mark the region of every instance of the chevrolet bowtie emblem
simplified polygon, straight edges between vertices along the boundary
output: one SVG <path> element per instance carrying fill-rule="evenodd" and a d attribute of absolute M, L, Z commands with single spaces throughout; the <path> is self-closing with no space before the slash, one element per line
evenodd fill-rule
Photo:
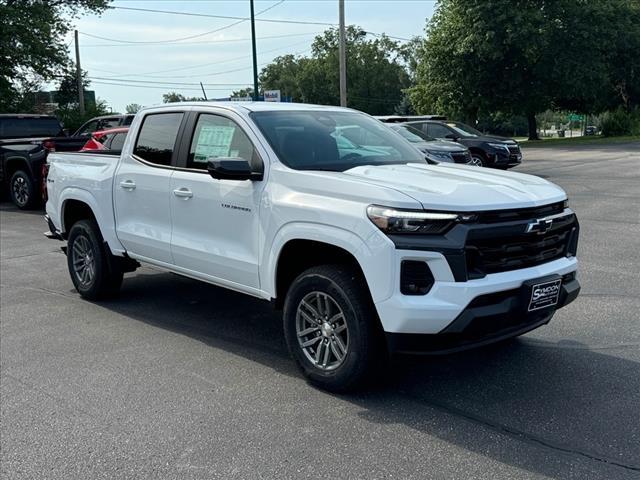
<path fill-rule="evenodd" d="M 549 231 L 553 224 L 553 219 L 538 219 L 533 221 L 528 224 L 526 229 L 526 233 L 532 233 L 543 234 Z"/>

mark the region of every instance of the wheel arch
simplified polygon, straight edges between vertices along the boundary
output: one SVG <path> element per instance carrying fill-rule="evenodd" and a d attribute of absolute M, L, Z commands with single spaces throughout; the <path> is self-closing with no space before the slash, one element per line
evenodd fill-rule
<path fill-rule="evenodd" d="M 94 219 L 104 240 L 107 244 L 112 254 L 116 255 L 124 253 L 124 249 L 116 237 L 113 215 L 109 204 L 107 215 L 103 212 L 94 196 L 88 191 L 74 187 L 70 187 L 61 192 L 59 203 L 59 216 L 62 237 L 66 238 L 72 225 L 79 220 L 86 219 Z"/>
<path fill-rule="evenodd" d="M 393 256 L 389 251 L 388 245 L 377 243 L 373 250 L 359 237 L 352 232 L 328 225 L 298 223 L 285 225 L 278 233 L 272 244 L 272 248 L 267 250 L 265 257 L 267 261 L 263 263 L 265 271 L 261 276 L 264 291 L 269 292 L 277 307 L 282 306 L 287 290 L 293 280 L 303 271 L 314 266 L 326 264 L 348 264 L 354 267 L 363 275 L 371 296 L 374 302 L 387 298 L 391 295 L 391 282 L 389 273 L 393 267 Z"/>
<path fill-rule="evenodd" d="M 10 181 L 11 177 L 15 172 L 19 170 L 23 170 L 33 178 L 35 178 L 30 164 L 24 157 L 18 156 L 12 156 L 6 158 L 4 162 L 5 177 L 7 182 Z"/>

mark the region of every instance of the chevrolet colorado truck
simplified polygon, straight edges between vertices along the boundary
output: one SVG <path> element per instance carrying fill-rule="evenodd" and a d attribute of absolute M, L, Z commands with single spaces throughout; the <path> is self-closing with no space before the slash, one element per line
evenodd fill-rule
<path fill-rule="evenodd" d="M 517 336 L 548 323 L 556 310 L 575 300 L 579 291 L 576 255 L 579 225 L 562 188 L 536 176 L 444 163 L 430 166 L 421 151 L 372 117 L 350 109 L 286 103 L 193 103 L 148 107 L 136 115 L 119 157 L 105 153 L 52 153 L 49 158 L 47 217 L 50 237 L 66 241 L 67 262 L 72 282 L 82 297 L 95 301 L 118 292 L 125 273 L 143 263 L 269 301 L 283 310 L 284 333 L 292 357 L 312 384 L 331 390 L 350 390 L 378 372 L 389 353 L 448 353 Z M 358 145 L 340 138 L 341 132 L 360 130 Z"/>

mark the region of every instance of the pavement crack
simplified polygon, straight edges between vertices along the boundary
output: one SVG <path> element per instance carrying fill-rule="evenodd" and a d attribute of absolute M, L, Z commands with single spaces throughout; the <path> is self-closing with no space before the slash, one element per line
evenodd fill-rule
<path fill-rule="evenodd" d="M 513 427 L 510 427 L 456 407 L 411 394 L 406 391 L 399 392 L 410 399 L 419 403 L 425 404 L 430 407 L 447 414 L 462 418 L 468 421 L 482 426 L 504 435 L 517 439 L 525 443 L 541 446 L 559 452 L 582 457 L 590 460 L 615 466 L 626 470 L 635 471 L 640 471 L 640 465 L 629 464 L 620 462 L 619 460 L 592 452 L 585 451 L 566 445 L 548 440 L 538 436 Z"/>

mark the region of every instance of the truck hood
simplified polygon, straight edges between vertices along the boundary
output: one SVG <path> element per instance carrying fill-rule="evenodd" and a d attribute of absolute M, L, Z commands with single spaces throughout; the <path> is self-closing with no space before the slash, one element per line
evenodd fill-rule
<path fill-rule="evenodd" d="M 534 207 L 565 200 L 567 195 L 561 188 L 541 178 L 525 174 L 452 164 L 443 164 L 438 165 L 414 164 L 375 166 L 361 166 L 345 171 L 344 174 L 358 178 L 362 181 L 393 189 L 408 195 L 422 204 L 423 208 L 452 211 L 471 211 L 508 209 Z"/>

